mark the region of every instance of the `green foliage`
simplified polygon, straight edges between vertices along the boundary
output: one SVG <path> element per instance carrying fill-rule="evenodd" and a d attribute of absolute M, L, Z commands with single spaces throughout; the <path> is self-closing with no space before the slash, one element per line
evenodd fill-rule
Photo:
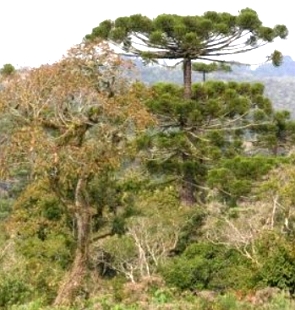
<path fill-rule="evenodd" d="M 218 306 L 217 307 L 218 310 L 239 310 L 240 308 L 240 306 L 235 296 L 230 294 L 226 294 L 224 295 L 218 296 L 218 301 L 216 302 Z"/>
<path fill-rule="evenodd" d="M 259 254 L 261 258 L 262 265 L 259 270 L 257 276 L 257 281 L 259 286 L 259 282 L 263 285 L 273 287 L 277 287 L 284 290 L 289 291 L 293 294 L 295 285 L 295 267 L 294 248 L 293 241 L 283 236 L 281 236 L 275 233 L 265 233 L 258 242 L 258 246 Z"/>
<path fill-rule="evenodd" d="M 98 176 L 94 178 L 89 185 L 89 189 L 88 190 L 90 202 L 92 206 L 96 209 L 97 216 L 94 217 L 94 230 L 96 226 L 98 230 L 101 223 L 103 210 L 105 209 L 112 213 L 116 213 L 118 208 L 123 204 L 121 200 L 124 193 L 114 174 L 114 172 L 107 169 Z"/>
<path fill-rule="evenodd" d="M 44 242 L 39 236 L 29 238 L 26 240 L 17 240 L 19 250 L 23 255 L 29 259 L 29 264 L 36 265 L 40 264 L 44 264 L 43 268 L 47 264 L 51 265 L 53 263 L 63 269 L 67 267 L 71 259 L 71 241 L 66 236 L 55 234 L 49 234 Z"/>
<path fill-rule="evenodd" d="M 172 293 L 167 290 L 161 289 L 157 289 L 153 294 L 153 298 L 152 298 L 154 303 L 159 304 L 165 304 L 172 300 Z"/>
<path fill-rule="evenodd" d="M 49 310 L 49 307 L 45 307 L 44 305 L 44 301 L 41 299 L 37 299 L 33 301 L 25 304 L 19 305 L 14 305 L 9 309 L 12 310 L 38 310 L 43 309 L 43 310 L 47 309 Z M 67 310 L 65 309 L 59 309 L 62 310 Z"/>
<path fill-rule="evenodd" d="M 8 217 L 11 212 L 12 207 L 13 203 L 13 199 L 5 198 L 7 199 L 0 198 L 0 221 L 6 219 Z"/>
<path fill-rule="evenodd" d="M 290 299 L 286 293 L 282 292 L 282 293 L 276 295 L 270 302 L 270 309 L 277 310 L 282 310 L 280 309 L 288 310 L 292 310 L 294 307 L 294 300 L 290 300 Z"/>
<path fill-rule="evenodd" d="M 272 169 L 276 167 L 281 163 L 288 160 L 283 158 L 267 157 L 260 156 L 248 157 L 237 156 L 231 159 L 223 159 L 213 168 L 209 171 L 207 180 L 210 187 L 218 190 L 220 195 L 221 199 L 226 201 L 231 206 L 235 206 L 239 199 L 248 196 L 257 183 L 262 180 L 265 175 Z"/>
<path fill-rule="evenodd" d="M 223 63 L 219 64 L 215 62 L 207 64 L 207 63 L 198 62 L 194 62 L 192 65 L 192 70 L 195 71 L 203 73 L 203 81 L 207 80 L 206 79 L 206 74 L 211 72 L 220 71 L 227 72 L 231 72 L 231 68 L 230 66 Z"/>
<path fill-rule="evenodd" d="M 134 206 L 135 202 L 135 196 L 142 186 L 142 180 L 136 179 L 136 175 L 128 176 L 128 167 L 121 166 L 117 171 L 110 169 L 106 169 L 98 176 L 93 178 L 89 185 L 88 191 L 89 201 L 95 210 L 95 213 L 92 218 L 93 231 L 94 233 L 98 232 L 102 227 L 106 226 L 107 222 L 111 222 L 111 233 L 114 234 L 123 235 L 126 230 L 126 220 L 131 217 L 137 214 L 137 212 Z M 104 218 L 107 213 L 108 220 L 106 222 Z"/>
<path fill-rule="evenodd" d="M 84 303 L 67 307 L 53 307 L 52 305 L 46 306 L 42 300 L 43 299 L 37 299 L 31 302 L 20 305 L 14 305 L 8 308 L 10 310 L 76 310 L 83 308 L 90 310 L 102 309 L 103 310 L 131 310 L 154 309 L 169 309 L 173 310 L 186 309 L 192 310 L 196 309 L 201 310 L 264 310 L 290 310 L 294 309 L 294 302 L 288 295 L 283 292 L 279 292 L 274 295 L 262 300 L 258 299 L 257 301 L 255 296 L 253 296 L 254 301 L 241 300 L 235 293 L 217 294 L 211 291 L 202 291 L 197 295 L 189 293 L 185 293 L 179 294 L 173 290 L 169 290 L 168 288 L 151 293 L 153 294 L 146 296 L 143 300 L 131 302 L 128 298 L 121 302 L 113 300 L 111 294 L 105 294 L 101 297 L 96 296 L 96 297 L 88 300 Z"/>
<path fill-rule="evenodd" d="M 105 251 L 111 255 L 114 259 L 112 263 L 112 266 L 119 268 L 120 264 L 125 263 L 126 265 L 127 271 L 128 269 L 128 264 L 132 264 L 131 263 L 136 257 L 137 251 L 136 246 L 131 237 L 126 235 L 121 237 L 115 236 L 111 239 L 105 241 L 103 246 Z"/>
<path fill-rule="evenodd" d="M 71 224 L 68 220 L 68 213 L 56 195 L 47 187 L 48 185 L 47 181 L 43 181 L 36 182 L 26 187 L 22 192 L 22 193 L 14 203 L 13 208 L 13 213 L 7 224 L 13 226 L 15 222 L 19 223 L 14 228 L 18 235 L 22 236 L 24 239 L 32 237 L 36 237 L 43 241 L 53 235 L 60 234 L 65 236 L 68 235 L 68 238 L 71 239 L 70 234 Z"/>
<path fill-rule="evenodd" d="M 273 65 L 277 67 L 281 65 L 283 61 L 283 57 L 282 53 L 276 50 L 276 51 L 273 52 L 270 57 Z"/>
<path fill-rule="evenodd" d="M 123 43 L 123 49 L 128 52 L 131 52 L 138 56 L 144 56 L 146 49 L 139 49 L 134 40 L 134 33 L 140 41 L 140 34 L 144 34 L 144 39 L 141 40 L 142 45 L 149 49 L 154 48 L 162 50 L 149 52 L 149 58 L 156 59 L 166 58 L 173 59 L 183 58 L 192 59 L 208 60 L 208 57 L 214 60 L 229 53 L 233 54 L 250 51 L 272 41 L 276 38 L 286 38 L 288 31 L 285 25 L 278 25 L 273 28 L 267 27 L 263 25 L 255 11 L 249 8 L 241 9 L 237 17 L 226 12 L 220 13 L 211 11 L 205 13 L 201 16 L 182 16 L 174 14 L 162 14 L 153 19 L 138 14 L 127 17 L 119 17 L 114 21 L 106 20 L 100 23 L 99 26 L 93 29 L 91 34 L 85 36 L 85 41 L 91 41 L 96 38 L 100 38 L 106 40 L 111 40 L 119 44 Z M 276 66 L 279 63 L 276 51 L 276 55 L 272 57 Z M 236 41 L 240 42 L 239 48 L 236 48 Z"/>
<path fill-rule="evenodd" d="M 189 212 L 188 213 L 185 218 L 185 221 L 181 228 L 178 239 L 178 241 L 174 250 L 175 254 L 179 254 L 183 253 L 186 248 L 192 243 L 197 241 L 202 235 L 203 232 L 202 229 L 205 222 L 206 216 L 206 211 L 202 208 L 195 208 Z"/>
<path fill-rule="evenodd" d="M 2 68 L 0 70 L 0 74 L 6 77 L 12 75 L 15 71 L 16 70 L 15 67 L 11 64 L 4 64 Z"/>
<path fill-rule="evenodd" d="M 217 290 L 227 290 L 231 288 L 244 288 L 250 285 L 252 270 L 251 272 L 251 267 L 248 263 L 239 253 L 232 249 L 228 249 L 224 246 L 214 245 L 210 243 L 196 243 L 189 246 L 180 257 L 176 257 L 169 261 L 162 267 L 161 272 L 167 284 L 171 286 L 176 287 L 182 290 L 208 289 Z M 242 276 L 241 272 L 244 272 L 244 279 Z"/>
<path fill-rule="evenodd" d="M 284 154 L 288 152 L 292 147 L 294 143 L 295 139 L 295 123 L 291 116 L 290 112 L 285 110 L 277 111 L 272 114 L 272 122 L 261 126 L 257 130 L 258 135 L 257 138 L 257 146 L 268 149 L 270 153 L 275 155 Z"/>
<path fill-rule="evenodd" d="M 178 288 L 183 290 L 188 289 L 193 289 L 197 288 L 202 289 L 207 284 L 209 275 L 209 271 L 205 269 L 204 262 L 199 258 L 192 260 L 179 260 L 181 259 L 176 260 L 170 265 L 165 266 L 165 269 L 161 272 L 164 278 L 168 285 L 174 286 Z"/>
<path fill-rule="evenodd" d="M 8 275 L 2 274 L 0 282 L 0 309 L 6 309 L 13 305 L 20 304 L 24 303 L 34 296 L 34 292 L 33 288 L 26 278 L 20 277 L 15 274 Z"/>
<path fill-rule="evenodd" d="M 5 222 L 5 227 L 10 236 L 15 236 L 13 238 L 15 255 L 23 260 L 22 265 L 24 277 L 30 281 L 24 280 L 24 283 L 28 284 L 36 296 L 41 296 L 48 302 L 52 301 L 55 296 L 59 282 L 65 271 L 71 262 L 74 243 L 73 237 L 71 233 L 71 225 L 68 220 L 67 214 L 55 195 L 46 190 L 46 182 L 36 182 L 26 188 L 14 203 L 11 216 Z"/>
<path fill-rule="evenodd" d="M 193 99 L 184 101 L 182 94 L 182 88 L 176 85 L 160 83 L 152 86 L 152 95 L 145 101 L 148 107 L 158 120 L 157 126 L 147 131 L 138 143 L 139 147 L 148 150 L 147 166 L 149 171 L 157 175 L 165 175 L 176 179 L 180 185 L 191 184 L 197 201 L 204 201 L 205 193 L 200 190 L 206 183 L 207 173 L 221 158 L 233 158 L 243 152 L 243 140 L 248 136 L 257 135 L 264 127 L 273 123 L 271 105 L 268 99 L 263 96 L 264 86 L 256 82 L 255 84 L 215 81 L 209 81 L 205 83 L 193 85 Z M 230 186 L 231 190 L 224 188 L 225 191 L 232 191 L 235 196 L 242 195 L 242 187 L 247 194 L 251 186 L 251 179 L 240 180 L 241 176 L 237 176 L 237 183 L 231 185 L 229 180 L 233 177 L 227 175 L 228 182 L 223 186 Z M 253 122 L 253 118 L 260 111 L 260 117 Z M 245 174 L 254 169 L 250 166 Z M 245 164 L 243 170 L 249 164 L 250 160 Z M 225 170 L 220 180 L 227 174 Z M 258 175 L 263 172 L 257 171 Z"/>
<path fill-rule="evenodd" d="M 66 238 L 61 235 L 52 235 L 45 240 L 47 241 L 42 241 L 38 238 L 29 238 L 25 240 L 18 240 L 16 247 L 19 254 L 26 260 L 25 267 L 25 276 L 31 280 L 29 282 L 32 287 L 36 295 L 42 297 L 48 303 L 52 302 L 55 298 L 57 289 L 64 274 L 66 269 L 71 264 L 72 258 L 71 247 L 73 247 Z"/>

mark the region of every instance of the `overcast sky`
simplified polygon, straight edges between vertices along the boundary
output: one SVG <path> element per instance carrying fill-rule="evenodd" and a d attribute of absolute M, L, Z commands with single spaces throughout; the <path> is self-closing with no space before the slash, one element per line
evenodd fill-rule
<path fill-rule="evenodd" d="M 107 0 L 103 1 L 95 0 L 0 0 L 0 9 L 1 13 L 0 24 L 1 41 L 0 66 L 6 63 L 10 63 L 17 67 L 30 66 L 37 66 L 58 60 L 73 45 L 81 42 L 84 36 L 105 19 L 114 19 L 120 16 L 127 16 L 139 13 L 151 17 L 164 13 L 169 13 L 183 15 L 201 15 L 206 11 L 230 12 L 237 15 L 239 10 L 248 7 L 256 10 L 263 23 L 267 26 L 273 26 L 277 24 L 285 24 L 289 30 L 288 40 L 279 40 L 258 55 L 252 54 L 244 54 L 248 61 L 250 57 L 255 62 L 263 61 L 268 52 L 278 49 L 285 55 L 290 55 L 295 61 L 295 18 L 292 1 L 288 0 L 273 1 L 253 0 L 207 0 L 203 1 L 179 0 L 138 1 L 132 0 Z"/>

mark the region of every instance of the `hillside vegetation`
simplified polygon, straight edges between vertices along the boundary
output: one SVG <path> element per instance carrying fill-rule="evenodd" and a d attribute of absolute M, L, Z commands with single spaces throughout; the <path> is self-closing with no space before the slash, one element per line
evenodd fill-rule
<path fill-rule="evenodd" d="M 152 21 L 138 15 L 116 21 L 116 26 L 108 21 L 95 28 L 86 41 L 73 47 L 63 59 L 53 64 L 31 69 L 15 70 L 9 65 L 1 72 L 0 113 L 0 309 L 14 310 L 61 309 L 143 310 L 166 309 L 235 310 L 251 309 L 286 310 L 295 308 L 295 156 L 294 152 L 295 130 L 294 112 L 292 108 L 293 77 L 264 77 L 260 67 L 256 73 L 244 67 L 233 67 L 231 72 L 224 67 L 212 66 L 221 72 L 207 72 L 205 82 L 201 73 L 194 72 L 190 81 L 190 63 L 195 53 L 183 60 L 186 64 L 184 83 L 179 82 L 180 68 L 165 70 L 158 66 L 134 66 L 134 62 L 113 53 L 105 39 L 125 40 L 125 49 L 131 49 L 125 34 L 135 26 L 150 33 L 153 44 L 168 44 L 168 48 L 175 48 L 173 41 L 164 41 L 161 30 L 164 26 L 167 35 L 174 34 L 164 21 L 175 20 L 191 27 L 192 20 L 205 27 L 203 34 L 210 48 L 212 31 L 219 36 L 236 36 L 249 28 L 254 33 L 246 47 L 286 36 L 286 28 L 280 24 L 273 29 L 264 27 L 253 10 L 245 8 L 237 19 L 227 14 L 207 13 L 205 20 L 165 16 Z M 189 32 L 183 39 L 177 22 L 175 33 L 182 51 L 200 43 Z M 282 61 L 277 50 L 272 56 L 275 66 Z M 221 18 L 230 25 L 228 29 L 217 21 Z M 152 60 L 150 53 L 145 60 Z"/>

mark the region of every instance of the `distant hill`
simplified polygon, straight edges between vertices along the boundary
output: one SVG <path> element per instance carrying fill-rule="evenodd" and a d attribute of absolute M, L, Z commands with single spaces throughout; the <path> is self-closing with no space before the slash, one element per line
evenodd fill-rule
<path fill-rule="evenodd" d="M 295 77 L 295 63 L 291 57 L 286 55 L 283 59 L 283 64 L 279 67 L 275 67 L 271 64 L 264 64 L 255 69 L 254 72 L 255 76 L 264 77 L 271 77 L 269 76 L 276 77 L 291 76 Z"/>

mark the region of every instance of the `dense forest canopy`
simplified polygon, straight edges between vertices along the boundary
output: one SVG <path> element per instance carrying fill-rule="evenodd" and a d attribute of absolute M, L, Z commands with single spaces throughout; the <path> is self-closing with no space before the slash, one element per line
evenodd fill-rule
<path fill-rule="evenodd" d="M 154 19 L 139 15 L 104 21 L 56 63 L 43 65 L 38 68 L 17 70 L 10 64 L 4 65 L 0 73 L 0 309 L 14 310 L 29 309 L 134 309 L 293 309 L 295 305 L 295 251 L 294 244 L 295 222 L 295 175 L 294 162 L 295 122 L 290 111 L 278 107 L 275 96 L 268 96 L 267 83 L 271 81 L 274 95 L 280 93 L 277 80 L 262 81 L 253 78 L 251 68 L 227 63 L 226 56 L 249 52 L 288 35 L 287 29 L 283 24 L 271 28 L 264 25 L 255 11 L 245 8 L 235 16 L 228 13 L 208 12 L 201 16 L 160 15 Z M 174 71 L 163 70 L 160 66 L 143 66 L 141 61 L 151 62 L 165 58 L 182 61 Z M 275 51 L 270 57 L 277 70 L 285 70 L 281 52 Z M 110 47 L 109 42 L 121 46 L 123 55 L 116 54 Z M 138 57 L 135 61 L 126 59 L 126 54 Z M 271 69 L 266 65 L 256 72 Z M 283 92 L 286 103 L 288 92 Z M 138 78 L 138 68 L 143 78 Z"/>

